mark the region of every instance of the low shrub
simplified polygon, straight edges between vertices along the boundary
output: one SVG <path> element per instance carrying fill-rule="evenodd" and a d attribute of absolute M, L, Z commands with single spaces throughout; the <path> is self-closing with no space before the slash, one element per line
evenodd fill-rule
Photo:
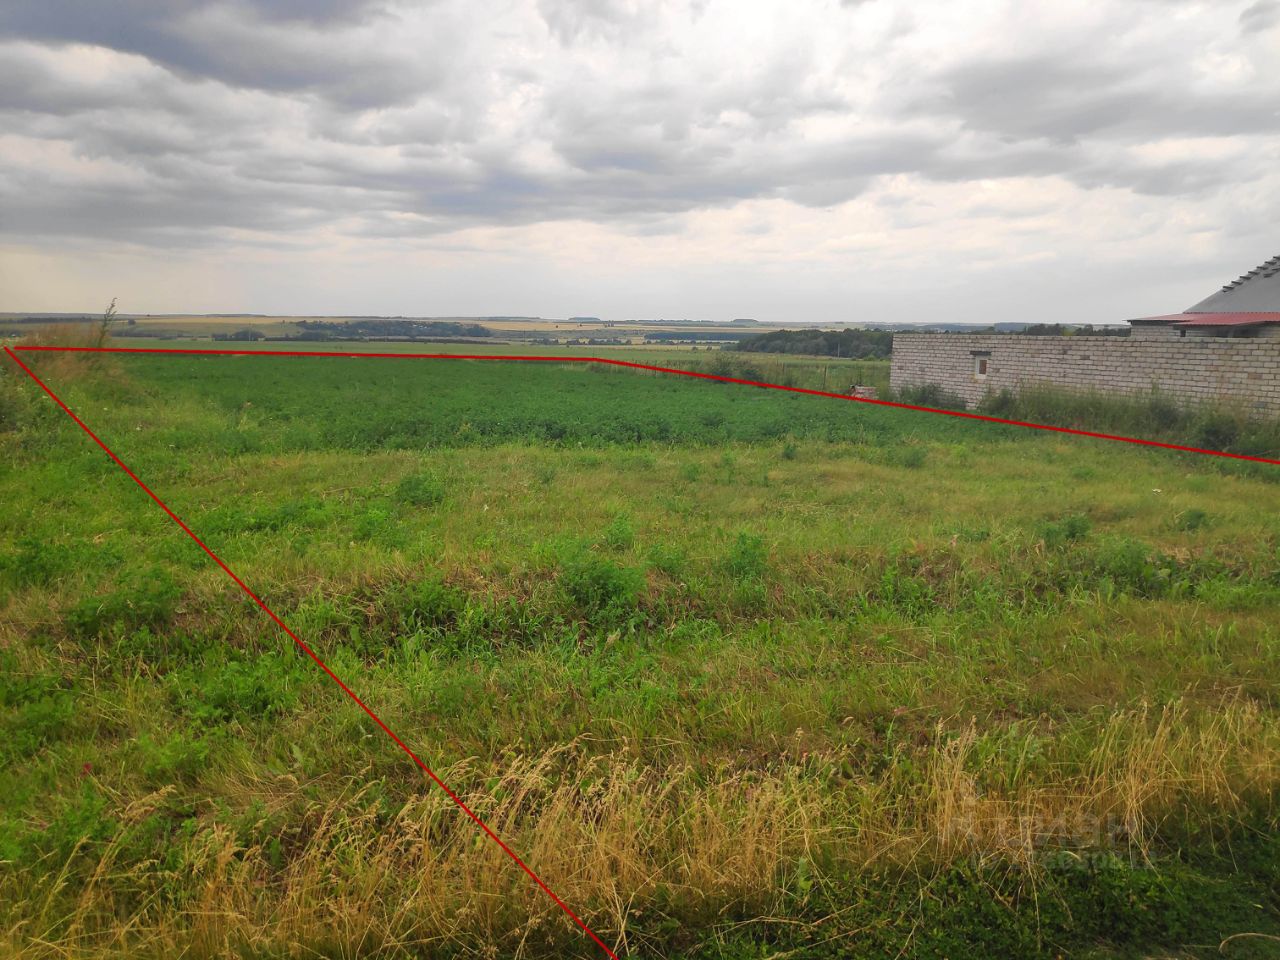
<path fill-rule="evenodd" d="M 408 540 L 404 529 L 393 511 L 383 507 L 370 505 L 355 516 L 352 528 L 352 537 L 354 541 L 372 543 L 392 549 L 403 548 Z"/>
<path fill-rule="evenodd" d="M 633 546 L 635 539 L 634 527 L 629 516 L 625 514 L 618 514 L 603 533 L 602 543 L 611 550 L 620 551 L 629 549 Z"/>
<path fill-rule="evenodd" d="M 762 537 L 741 531 L 731 545 L 723 561 L 723 569 L 736 580 L 748 580 L 759 579 L 764 574 L 767 564 L 767 550 Z"/>
<path fill-rule="evenodd" d="M 406 586 L 395 592 L 389 599 L 395 608 L 402 628 L 408 631 L 438 632 L 452 628 L 459 622 L 467 608 L 467 596 L 460 590 L 450 586 L 438 579 L 426 579 Z"/>
<path fill-rule="evenodd" d="M 567 598 L 580 612 L 596 619 L 615 620 L 624 618 L 635 610 L 644 582 L 640 570 L 621 566 L 609 560 L 588 553 L 566 561 L 561 567 L 560 584 Z"/>
<path fill-rule="evenodd" d="M 688 556 L 686 551 L 673 545 L 658 543 L 650 547 L 647 556 L 649 564 L 655 569 L 669 576 L 676 577 L 681 576 L 686 570 L 688 563 Z"/>
<path fill-rule="evenodd" d="M 181 594 L 179 587 L 170 575 L 163 569 L 153 567 L 133 573 L 115 590 L 105 595 L 86 597 L 74 604 L 64 617 L 65 626 L 72 635 L 83 638 L 113 633 L 130 632 L 143 627 L 163 627 L 171 621 Z"/>
<path fill-rule="evenodd" d="M 121 824 L 109 811 L 109 798 L 87 781 L 62 807 L 44 830 L 29 832 L 15 839 L 13 845 L 14 860 L 34 860 L 44 857 L 50 857 L 60 864 L 67 864 L 78 849 L 84 857 L 91 856 L 91 845 L 108 839 L 118 834 Z"/>
<path fill-rule="evenodd" d="M 69 691 L 54 688 L 27 699 L 0 724 L 0 761 L 8 763 L 30 757 L 42 748 L 64 737 L 74 722 L 76 714 L 74 700 Z"/>
<path fill-rule="evenodd" d="M 1245 426 L 1239 418 L 1222 411 L 1210 409 L 1200 413 L 1192 422 L 1191 437 L 1192 445 L 1214 450 L 1223 451 L 1229 450 L 1239 438 Z"/>
<path fill-rule="evenodd" d="M 946 390 L 938 384 L 927 384 L 919 386 L 898 388 L 888 399 L 915 406 L 922 406 L 939 409 L 964 410 L 968 407 L 963 398 Z"/>
<path fill-rule="evenodd" d="M 65 545 L 50 542 L 35 536 L 19 537 L 15 545 L 17 549 L 7 554 L 0 555 L 0 577 L 16 586 L 46 585 L 75 567 L 75 551 Z"/>
<path fill-rule="evenodd" d="M 296 706 L 300 664 L 291 653 L 264 653 L 252 659 L 235 659 L 201 666 L 181 672 L 177 677 L 173 692 L 177 707 L 193 720 L 207 723 L 222 724 L 240 720 L 261 720 L 281 715 Z"/>
<path fill-rule="evenodd" d="M 1091 523 L 1088 517 L 1082 514 L 1074 514 L 1040 524 L 1036 531 L 1036 536 L 1048 549 L 1059 549 L 1067 545 L 1084 539 L 1091 531 Z"/>
<path fill-rule="evenodd" d="M 130 633 L 120 636 L 115 645 L 115 661 L 122 663 L 135 659 L 144 662 L 152 669 L 166 670 L 180 664 L 196 660 L 222 640 L 215 637 L 192 635 L 181 631 L 167 630 L 156 631 L 145 625 Z"/>
<path fill-rule="evenodd" d="M 1210 521 L 1208 513 L 1202 509 L 1192 508 L 1180 513 L 1175 520 L 1175 525 L 1177 529 L 1188 532 L 1196 531 L 1208 525 Z"/>
<path fill-rule="evenodd" d="M 420 472 L 405 476 L 396 487 L 395 496 L 399 502 L 415 507 L 431 507 L 439 505 L 445 500 L 447 488 L 442 478 L 431 472 Z"/>
<path fill-rule="evenodd" d="M 934 588 L 931 583 L 916 571 L 918 564 L 914 558 L 901 558 L 886 567 L 881 574 L 878 584 L 863 599 L 863 605 L 868 611 L 880 606 L 888 607 L 911 617 L 923 616 L 936 610 L 938 603 Z"/>
<path fill-rule="evenodd" d="M 211 746 L 207 739 L 184 732 L 175 732 L 166 739 L 160 741 L 146 735 L 138 740 L 141 768 L 145 775 L 156 782 L 193 781 L 205 765 L 210 753 Z"/>
<path fill-rule="evenodd" d="M 1139 541 L 1126 538 L 1114 538 L 1103 542 L 1090 553 L 1088 577 L 1107 592 L 1113 590 L 1149 598 L 1166 596 L 1189 583 L 1177 561 Z"/>
<path fill-rule="evenodd" d="M 905 445 L 889 449 L 886 454 L 886 461 L 890 464 L 908 469 L 919 469 L 924 465 L 927 459 L 927 449 L 918 445 Z"/>

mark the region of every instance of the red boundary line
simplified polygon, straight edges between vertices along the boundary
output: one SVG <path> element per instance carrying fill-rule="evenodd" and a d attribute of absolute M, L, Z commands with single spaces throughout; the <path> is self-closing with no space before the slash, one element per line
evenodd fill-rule
<path fill-rule="evenodd" d="M 1140 438 L 1003 418 L 988 415 L 849 395 L 608 358 L 583 356 L 430 354 L 404 353 L 375 353 L 336 351 L 296 351 L 212 349 L 28 346 L 16 346 L 17 351 L 182 355 L 351 358 L 526 361 L 572 363 L 596 363 L 778 390 L 783 391 L 1013 426 L 1253 462 L 1280 465 L 1279 459 L 1213 450 Z M 8 346 L 4 350 L 21 364 Z"/>
<path fill-rule="evenodd" d="M 84 432 L 169 516 L 288 637 L 355 702 L 420 769 L 516 864 L 613 960 L 618 960 L 617 956 L 591 928 L 475 813 L 463 801 L 444 781 L 415 754 L 365 702 L 255 593 L 232 570 L 226 563 L 203 542 L 181 518 L 162 500 L 74 413 L 64 401 L 19 358 L 7 345 L 5 351 Z M 171 351 L 140 351 L 145 352 L 175 352 Z"/>
<path fill-rule="evenodd" d="M 226 573 L 237 586 L 388 735 L 438 787 L 543 890 L 612 960 L 618 960 L 617 955 L 573 912 L 569 906 L 388 727 L 298 635 L 214 553 L 166 503 L 158 497 L 14 352 L 70 352 L 181 355 L 339 358 L 490 360 L 574 363 L 597 363 L 771 389 L 1007 425 L 1261 463 L 1280 465 L 1280 460 L 1205 449 L 1138 438 L 1014 420 L 985 415 L 861 397 L 607 358 L 570 356 L 377 353 L 337 351 L 299 351 L 20 346 L 3 349 L 79 427 Z"/>

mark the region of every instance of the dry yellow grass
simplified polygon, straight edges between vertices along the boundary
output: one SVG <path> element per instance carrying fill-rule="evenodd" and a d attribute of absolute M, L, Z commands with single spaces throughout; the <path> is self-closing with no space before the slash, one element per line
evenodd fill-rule
<path fill-rule="evenodd" d="M 1280 728 L 1255 705 L 1240 698 L 1210 718 L 1182 707 L 1114 712 L 1099 724 L 1095 746 L 1080 766 L 1002 790 L 982 786 L 973 725 L 942 731 L 922 756 L 924 778 L 909 774 L 905 756 L 878 776 L 853 776 L 840 792 L 811 789 L 815 771 L 838 761 L 836 756 L 756 770 L 725 770 L 713 778 L 683 765 L 655 771 L 620 753 L 592 756 L 575 743 L 536 757 L 516 756 L 503 769 L 471 759 L 441 772 L 473 809 L 534 863 L 545 880 L 618 950 L 643 951 L 643 933 L 633 927 L 647 915 L 671 916 L 683 923 L 707 922 L 727 903 L 762 918 L 784 913 L 787 881 L 803 861 L 820 883 L 824 870 L 933 873 L 963 859 L 1018 865 L 1034 883 L 1038 857 L 1050 848 L 1095 847 L 1100 837 L 1141 859 L 1169 819 L 1215 829 L 1245 810 L 1247 799 L 1280 788 Z M 81 848 L 97 865 L 78 890 L 66 890 L 70 870 L 47 869 L 11 880 L 0 894 L 15 922 L 4 931 L 5 955 L 26 960 L 155 956 L 220 957 L 248 949 L 264 955 L 305 955 L 299 949 L 344 957 L 449 948 L 463 955 L 590 954 L 563 916 L 438 790 L 426 789 L 388 821 L 357 775 L 344 795 L 322 804 L 306 800 L 306 785 L 284 775 L 272 781 L 241 779 L 232 786 L 273 806 L 301 809 L 300 843 L 282 869 L 269 849 L 239 841 L 225 825 L 210 825 L 180 863 L 123 865 L 119 842 Z M 164 791 L 131 803 L 123 816 L 136 822 L 163 805 Z"/>
<path fill-rule="evenodd" d="M 97 323 L 62 323 L 43 326 L 29 332 L 19 341 L 22 346 L 64 348 L 100 348 L 114 345 L 105 325 Z M 109 376 L 118 374 L 119 369 L 112 357 L 76 352 L 57 352 L 40 355 L 40 376 L 51 382 L 55 379 L 59 382 L 79 379 L 90 373 Z M 32 355 L 28 354 L 24 362 L 31 363 Z"/>

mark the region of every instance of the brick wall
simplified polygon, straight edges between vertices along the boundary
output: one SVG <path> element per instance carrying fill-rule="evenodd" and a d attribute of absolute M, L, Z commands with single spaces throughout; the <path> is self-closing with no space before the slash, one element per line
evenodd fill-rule
<path fill-rule="evenodd" d="M 1169 324 L 1135 324 L 1130 327 L 1129 338 L 1134 339 L 1178 339 L 1180 331 Z"/>
<path fill-rule="evenodd" d="M 890 384 L 893 389 L 934 384 L 963 398 L 971 408 L 989 391 L 1016 390 L 1023 384 L 1044 384 L 1114 393 L 1145 393 L 1153 390 L 1190 403 L 1223 400 L 1239 402 L 1258 413 L 1280 415 L 1280 339 L 1056 337 L 907 332 L 894 334 Z M 974 353 L 987 353 L 987 378 L 975 377 Z"/>

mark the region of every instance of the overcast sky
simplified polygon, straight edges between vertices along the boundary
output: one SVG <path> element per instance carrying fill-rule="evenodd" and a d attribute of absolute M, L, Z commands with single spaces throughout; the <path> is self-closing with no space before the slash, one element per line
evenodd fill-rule
<path fill-rule="evenodd" d="M 1116 321 L 1183 309 L 1280 250 L 1280 2 L 867 0 L 441 0 L 401 4 L 382 0 L 12 0 L 0 6 L 0 310 L 97 310 L 115 295 L 123 311 L 679 317 L 844 323 L 864 321 Z"/>

